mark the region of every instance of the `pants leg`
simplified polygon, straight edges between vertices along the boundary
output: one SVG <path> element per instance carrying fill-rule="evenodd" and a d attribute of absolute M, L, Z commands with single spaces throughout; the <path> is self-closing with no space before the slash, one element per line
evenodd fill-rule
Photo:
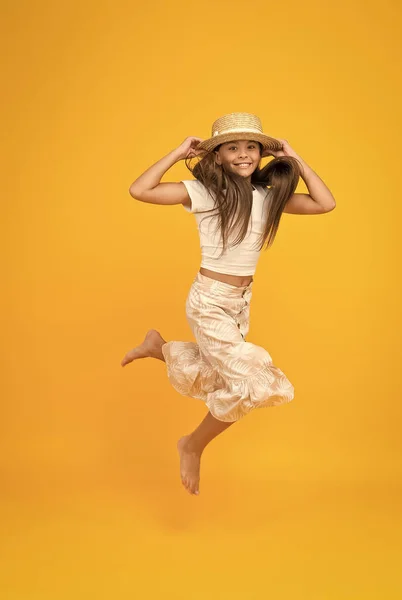
<path fill-rule="evenodd" d="M 271 356 L 265 348 L 244 340 L 249 330 L 249 321 L 251 292 L 242 295 L 236 291 L 230 296 L 232 286 L 216 285 L 204 287 L 196 279 L 190 289 L 186 302 L 186 316 L 196 342 L 171 341 L 163 345 L 162 350 L 165 359 L 169 381 L 180 394 L 203 400 L 214 417 L 223 421 L 236 421 L 255 408 L 278 405 L 291 401 L 294 396 L 294 388 L 282 371 L 274 365 Z"/>

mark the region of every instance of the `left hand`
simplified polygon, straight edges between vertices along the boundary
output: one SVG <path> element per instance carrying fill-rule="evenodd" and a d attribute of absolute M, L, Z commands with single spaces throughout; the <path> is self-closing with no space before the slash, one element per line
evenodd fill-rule
<path fill-rule="evenodd" d="M 295 158 L 300 159 L 300 157 L 291 147 L 287 140 L 276 138 L 278 141 L 282 143 L 282 150 L 276 151 L 267 149 L 263 151 L 261 157 L 271 156 L 271 155 L 275 157 L 276 158 L 280 156 L 290 156 Z"/>

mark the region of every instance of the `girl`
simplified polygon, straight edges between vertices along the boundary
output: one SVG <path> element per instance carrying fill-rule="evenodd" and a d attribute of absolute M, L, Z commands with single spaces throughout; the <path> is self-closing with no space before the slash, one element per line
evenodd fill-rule
<path fill-rule="evenodd" d="M 274 240 L 282 213 L 317 214 L 329 212 L 335 208 L 335 199 L 323 181 L 290 146 L 286 140 L 277 140 L 263 133 L 260 118 L 248 113 L 230 113 L 213 122 L 211 138 L 205 140 L 191 135 L 177 148 L 154 164 L 132 183 L 129 194 L 140 201 L 158 204 L 182 204 L 186 211 L 194 214 L 198 225 L 202 257 L 201 266 L 191 285 L 186 302 L 186 316 L 197 343 L 165 340 L 157 330 L 150 329 L 141 344 L 128 352 L 121 362 L 122 367 L 138 358 L 152 357 L 165 362 L 169 381 L 179 393 L 203 400 L 210 411 L 193 432 L 180 438 L 177 445 L 180 457 L 181 482 L 191 494 L 199 494 L 199 476 L 201 455 L 207 444 L 231 425 L 255 408 L 278 405 L 291 401 L 294 396 L 294 388 L 283 372 L 275 365 L 266 349 L 245 340 L 248 333 L 253 280 L 259 256 L 265 241 L 267 250 Z M 195 179 L 172 183 L 160 183 L 161 178 L 172 165 L 183 159 Z M 300 176 L 306 184 L 310 194 L 294 193 Z M 261 157 L 275 157 L 264 168 L 260 166 Z M 191 168 L 191 159 L 200 159 Z"/>

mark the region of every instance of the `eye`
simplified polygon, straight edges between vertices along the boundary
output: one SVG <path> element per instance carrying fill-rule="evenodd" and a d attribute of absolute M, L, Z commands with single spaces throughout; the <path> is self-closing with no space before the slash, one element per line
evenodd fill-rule
<path fill-rule="evenodd" d="M 238 147 L 234 146 L 230 146 L 229 148 L 228 146 L 228 150 L 234 150 Z M 256 145 L 254 144 L 249 144 L 249 146 L 247 147 L 256 148 Z"/>

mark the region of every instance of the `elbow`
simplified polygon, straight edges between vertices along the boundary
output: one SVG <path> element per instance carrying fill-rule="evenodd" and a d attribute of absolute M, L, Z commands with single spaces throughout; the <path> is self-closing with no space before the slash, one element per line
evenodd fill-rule
<path fill-rule="evenodd" d="M 136 190 L 136 189 L 132 184 L 129 188 L 129 192 L 130 196 L 134 198 L 135 199 L 140 200 L 140 194 L 139 190 Z"/>
<path fill-rule="evenodd" d="M 332 202 L 328 204 L 328 205 L 325 212 L 329 212 L 333 211 L 336 207 L 336 202 L 334 198 L 332 198 Z"/>

